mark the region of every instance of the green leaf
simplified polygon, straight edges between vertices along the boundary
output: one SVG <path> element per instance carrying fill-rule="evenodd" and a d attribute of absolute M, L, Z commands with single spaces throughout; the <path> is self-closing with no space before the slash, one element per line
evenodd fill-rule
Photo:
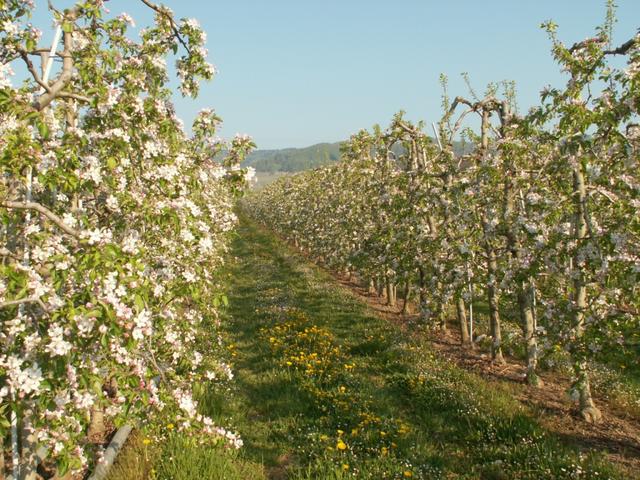
<path fill-rule="evenodd" d="M 135 304 L 138 309 L 139 312 L 145 309 L 145 303 L 142 297 L 138 294 L 136 294 L 135 299 Z"/>
<path fill-rule="evenodd" d="M 37 125 L 38 130 L 42 138 L 46 140 L 49 138 L 49 128 L 47 124 L 45 122 L 39 121 Z"/>
<path fill-rule="evenodd" d="M 68 459 L 64 457 L 63 457 L 58 461 L 57 466 L 57 473 L 59 477 L 63 477 L 69 470 L 69 466 Z"/>

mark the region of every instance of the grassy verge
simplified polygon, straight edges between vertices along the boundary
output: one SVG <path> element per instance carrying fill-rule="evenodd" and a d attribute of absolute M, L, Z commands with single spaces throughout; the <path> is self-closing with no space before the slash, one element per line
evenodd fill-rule
<path fill-rule="evenodd" d="M 127 451 L 111 480 L 146 478 L 210 479 L 398 479 L 409 478 L 432 479 L 585 479 L 622 478 L 596 454 L 581 453 L 545 432 L 504 386 L 491 383 L 439 360 L 419 339 L 407 338 L 399 329 L 372 315 L 358 299 L 337 285 L 328 275 L 304 261 L 248 220 L 244 218 L 232 254 L 238 258 L 228 266 L 230 306 L 226 323 L 229 352 L 237 378 L 229 391 L 205 390 L 200 405 L 240 432 L 246 445 L 239 451 L 220 449 L 204 450 L 177 435 L 164 445 L 147 445 L 139 438 Z M 148 472 L 148 476 L 126 476 L 134 468 Z M 145 456 L 151 459 L 134 467 Z"/>

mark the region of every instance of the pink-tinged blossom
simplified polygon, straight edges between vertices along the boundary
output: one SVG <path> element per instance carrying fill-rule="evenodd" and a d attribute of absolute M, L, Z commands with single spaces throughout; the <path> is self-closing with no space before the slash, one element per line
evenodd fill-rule
<path fill-rule="evenodd" d="M 201 254 L 206 254 L 212 251 L 213 247 L 213 243 L 212 239 L 208 236 L 201 238 L 198 243 L 198 248 Z"/>
<path fill-rule="evenodd" d="M 117 17 L 117 18 L 126 23 L 132 27 L 135 27 L 135 21 L 128 13 L 124 12 Z"/>
<path fill-rule="evenodd" d="M 73 318 L 76 324 L 79 332 L 81 336 L 86 337 L 91 333 L 94 328 L 96 322 L 95 318 L 85 315 L 77 315 Z"/>
<path fill-rule="evenodd" d="M 87 392 L 79 393 L 81 392 L 74 392 L 74 399 L 73 399 L 75 407 L 80 410 L 89 410 L 93 406 L 95 402 L 95 398 L 91 393 Z"/>
<path fill-rule="evenodd" d="M 82 236 L 87 240 L 90 245 L 104 244 L 112 242 L 113 235 L 111 230 L 106 228 L 97 228 L 83 232 Z"/>
<path fill-rule="evenodd" d="M 72 344 L 64 339 L 64 329 L 60 325 L 54 324 L 49 327 L 48 331 L 49 341 L 47 345 L 45 346 L 45 350 L 53 356 L 63 356 L 67 354 L 72 348 Z"/>
<path fill-rule="evenodd" d="M 41 383 L 43 380 L 42 371 L 39 366 L 35 363 L 25 368 L 23 366 L 25 361 L 14 355 L 7 357 L 0 357 L 0 365 L 7 371 L 7 383 L 11 390 L 18 392 L 22 396 L 33 394 L 37 394 L 40 390 Z"/>
<path fill-rule="evenodd" d="M 188 418 L 193 419 L 197 414 L 197 406 L 198 402 L 193 399 L 190 393 L 182 389 L 176 389 L 174 392 L 174 396 L 177 402 L 179 407 L 187 414 Z"/>
<path fill-rule="evenodd" d="M 0 64 L 0 88 L 11 88 L 12 86 L 11 81 L 9 77 L 14 75 L 14 72 L 9 64 Z"/>
<path fill-rule="evenodd" d="M 1 25 L 2 29 L 5 34 L 10 36 L 15 35 L 19 32 L 19 26 L 9 20 L 5 20 Z"/>
<path fill-rule="evenodd" d="M 145 309 L 144 308 L 134 319 L 134 324 L 135 326 L 133 330 L 132 335 L 134 339 L 139 341 L 143 339 L 144 337 L 149 336 L 153 333 L 153 328 L 151 312 Z"/>
<path fill-rule="evenodd" d="M 162 57 L 153 57 L 152 59 L 151 57 L 151 62 L 154 67 L 162 71 L 165 71 L 167 66 L 166 60 Z"/>
<path fill-rule="evenodd" d="M 6 340 L 10 340 L 15 337 L 26 331 L 28 319 L 27 316 L 22 313 L 18 313 L 13 319 L 5 322 L 4 326 L 6 330 Z M 5 340 L 3 333 L 0 333 L 0 339 Z"/>
<path fill-rule="evenodd" d="M 88 47 L 90 42 L 84 33 L 80 30 L 74 30 L 72 33 L 72 43 L 74 50 L 83 50 Z"/>

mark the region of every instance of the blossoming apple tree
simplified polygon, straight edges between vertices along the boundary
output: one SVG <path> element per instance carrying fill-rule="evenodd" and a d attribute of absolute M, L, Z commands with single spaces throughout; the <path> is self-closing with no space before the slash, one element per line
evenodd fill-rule
<path fill-rule="evenodd" d="M 128 14 L 110 15 L 102 0 L 82 1 L 62 12 L 49 5 L 60 34 L 60 42 L 52 47 L 39 48 L 40 32 L 27 22 L 34 6 L 30 0 L 0 0 L 0 167 L 0 211 L 2 243 L 0 273 L 0 438 L 11 437 L 13 477 L 28 475 L 43 456 L 56 461 L 60 470 L 81 469 L 90 462 L 91 436 L 100 434 L 105 422 L 115 426 L 151 417 L 151 410 L 205 441 L 225 441 L 239 447 L 241 439 L 199 413 L 191 386 L 232 376 L 229 365 L 201 352 L 219 349 L 217 305 L 225 301 L 217 271 L 223 261 L 229 233 L 236 223 L 232 209 L 233 195 L 244 187 L 247 173 L 238 166 L 253 146 L 251 139 L 240 135 L 227 143 L 215 136 L 221 120 L 212 110 L 203 110 L 196 119 L 189 138 L 174 110 L 166 59 L 177 54 L 176 69 L 182 95 L 196 97 L 199 81 L 213 78 L 214 68 L 207 63 L 206 36 L 194 19 L 178 20 L 168 8 L 140 0 L 155 12 L 155 21 L 133 41 L 130 29 L 134 22 Z M 55 72 L 50 68 L 55 56 L 63 63 Z M 17 82 L 12 75 L 23 71 L 28 80 Z"/>

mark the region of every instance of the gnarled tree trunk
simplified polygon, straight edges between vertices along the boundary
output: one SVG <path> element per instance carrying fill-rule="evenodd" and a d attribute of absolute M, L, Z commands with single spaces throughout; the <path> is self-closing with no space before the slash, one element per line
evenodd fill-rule
<path fill-rule="evenodd" d="M 573 305 L 572 320 L 575 339 L 579 340 L 584 331 L 584 319 L 587 306 L 587 289 L 585 275 L 580 263 L 579 253 L 576 248 L 573 260 Z M 586 181 L 582 164 L 580 161 L 573 172 L 574 223 L 574 236 L 579 246 L 587 236 L 587 232 L 586 189 Z M 599 422 L 602 417 L 600 410 L 596 407 L 592 396 L 588 374 L 587 365 L 584 360 L 577 360 L 574 368 L 576 379 L 575 387 L 579 396 L 579 406 L 581 415 L 587 422 L 594 423 Z"/>
<path fill-rule="evenodd" d="M 459 325 L 461 336 L 461 345 L 464 347 L 472 347 L 473 344 L 470 337 L 468 325 L 467 323 L 466 308 L 464 300 L 459 292 L 455 299 L 456 305 L 456 310 L 457 318 Z"/>
<path fill-rule="evenodd" d="M 491 346 L 491 353 L 492 361 L 496 363 L 502 364 L 506 363 L 502 353 L 501 342 L 501 323 L 498 304 L 498 297 L 496 285 L 497 279 L 497 257 L 494 248 L 487 242 L 485 247 L 487 258 L 487 274 L 488 278 L 487 287 L 487 293 L 490 321 L 490 331 L 492 339 Z"/>

